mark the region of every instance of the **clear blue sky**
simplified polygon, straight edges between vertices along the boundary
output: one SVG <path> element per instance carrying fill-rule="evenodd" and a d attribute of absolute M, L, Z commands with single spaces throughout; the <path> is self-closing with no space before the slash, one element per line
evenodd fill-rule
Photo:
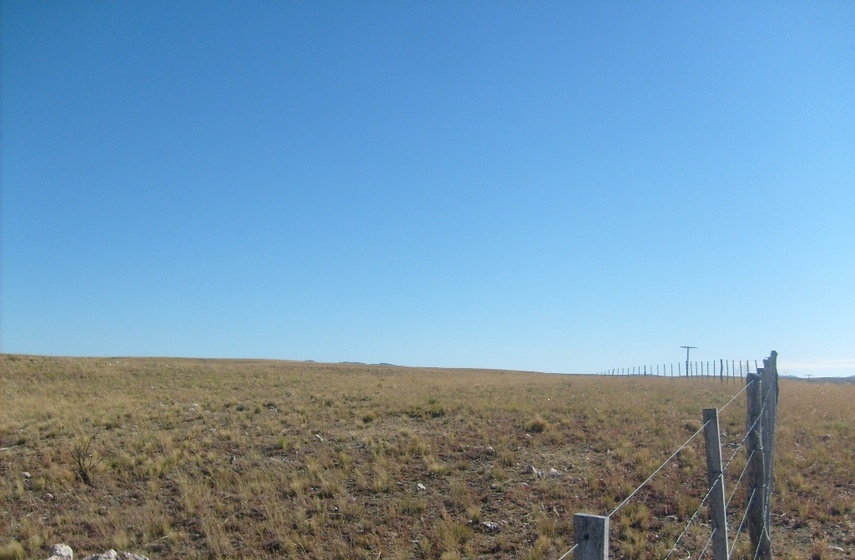
<path fill-rule="evenodd" d="M 0 293 L 0 350 L 7 353 L 280 358 L 579 372 L 681 360 L 684 344 L 699 346 L 692 358 L 758 359 L 777 349 L 784 372 L 855 374 L 855 3 L 635 2 L 28 2 L 2 1 Z"/>

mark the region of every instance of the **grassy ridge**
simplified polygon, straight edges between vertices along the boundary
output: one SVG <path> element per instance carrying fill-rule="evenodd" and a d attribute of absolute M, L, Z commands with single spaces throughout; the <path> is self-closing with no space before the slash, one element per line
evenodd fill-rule
<path fill-rule="evenodd" d="M 53 542 L 66 542 L 82 555 L 111 547 L 141 552 L 156 558 L 279 558 L 288 555 L 311 558 L 558 558 L 572 543 L 572 516 L 578 511 L 607 514 L 699 427 L 702 408 L 724 406 L 741 386 L 709 380 L 564 376 L 530 373 L 264 361 L 216 360 L 55 358 L 5 355 L 0 358 L 0 493 L 5 507 L 0 512 L 1 557 L 41 557 Z M 781 380 L 776 490 L 773 500 L 773 539 L 780 558 L 842 558 L 855 544 L 852 524 L 855 462 L 854 387 Z M 611 520 L 614 557 L 662 558 L 706 493 L 703 441 L 695 441 Z M 725 459 L 744 434 L 744 395 L 722 412 Z M 700 525 L 683 539 L 697 554 L 709 531 Z M 738 453 L 731 470 L 737 474 L 745 460 Z M 747 536 L 742 535 L 737 550 L 747 552 Z"/>

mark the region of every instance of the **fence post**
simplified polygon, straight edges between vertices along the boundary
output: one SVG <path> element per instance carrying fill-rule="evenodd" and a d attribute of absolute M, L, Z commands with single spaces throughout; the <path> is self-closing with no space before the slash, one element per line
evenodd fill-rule
<path fill-rule="evenodd" d="M 609 517 L 577 513 L 574 517 L 574 538 L 576 549 L 574 555 L 574 560 L 608 560 L 609 538 Z"/>
<path fill-rule="evenodd" d="M 761 435 L 763 439 L 765 474 L 766 492 L 765 527 L 768 535 L 771 525 L 771 495 L 773 491 L 773 472 L 776 437 L 776 422 L 777 402 L 779 389 L 776 362 L 777 352 L 772 351 L 768 359 L 764 359 L 763 378 L 762 386 L 764 390 L 763 401 L 764 399 L 763 418 L 761 422 L 763 426 Z"/>
<path fill-rule="evenodd" d="M 753 549 L 757 551 L 754 557 L 764 560 L 772 560 L 771 543 L 766 524 L 767 496 L 767 483 L 765 476 L 767 469 L 765 462 L 766 454 L 763 448 L 763 440 L 762 433 L 765 429 L 762 425 L 763 405 L 763 385 L 762 381 L 763 369 L 755 373 L 748 373 L 745 381 L 749 384 L 747 392 L 747 428 L 749 429 L 747 443 L 747 452 L 750 458 L 746 480 L 747 491 L 746 498 L 748 502 L 747 523 Z"/>
<path fill-rule="evenodd" d="M 717 408 L 703 409 L 704 429 L 706 448 L 707 471 L 708 487 L 711 488 L 710 505 L 713 534 L 712 539 L 714 560 L 728 560 L 728 543 L 726 509 L 724 482 L 722 472 L 720 433 Z"/>

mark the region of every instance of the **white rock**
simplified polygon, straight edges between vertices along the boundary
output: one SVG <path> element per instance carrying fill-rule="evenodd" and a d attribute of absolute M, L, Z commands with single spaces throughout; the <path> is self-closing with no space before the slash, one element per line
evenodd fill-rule
<path fill-rule="evenodd" d="M 561 474 L 557 469 L 553 468 L 551 468 L 549 472 L 550 477 L 556 478 L 561 476 Z"/>
<path fill-rule="evenodd" d="M 426 489 L 426 486 L 421 483 L 417 483 L 417 486 L 418 490 L 423 491 L 427 490 Z"/>
<path fill-rule="evenodd" d="M 65 544 L 59 543 L 53 545 L 50 550 L 51 554 L 51 559 L 55 559 L 58 558 L 68 560 L 73 560 L 73 551 L 71 547 Z"/>
<path fill-rule="evenodd" d="M 481 525 L 487 533 L 496 533 L 500 532 L 500 527 L 497 523 L 493 522 L 486 521 L 481 523 Z"/>
<path fill-rule="evenodd" d="M 111 549 L 101 554 L 92 555 L 85 558 L 82 560 L 118 560 L 118 554 L 115 550 Z"/>

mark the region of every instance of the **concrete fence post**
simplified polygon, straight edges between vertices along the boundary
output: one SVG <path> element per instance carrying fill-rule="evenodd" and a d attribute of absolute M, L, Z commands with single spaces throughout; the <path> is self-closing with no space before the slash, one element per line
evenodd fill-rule
<path fill-rule="evenodd" d="M 574 560 L 608 560 L 609 540 L 609 517 L 577 513 L 574 517 L 574 537 L 576 548 L 574 555 Z"/>

